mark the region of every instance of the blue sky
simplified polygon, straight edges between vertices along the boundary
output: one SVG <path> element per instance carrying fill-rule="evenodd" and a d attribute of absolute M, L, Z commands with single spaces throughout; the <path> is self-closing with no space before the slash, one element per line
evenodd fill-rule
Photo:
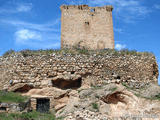
<path fill-rule="evenodd" d="M 48 48 L 59 49 L 60 47 L 60 30 L 61 32 L 60 25 L 61 27 L 60 21 L 61 13 L 59 7 L 63 4 L 87 4 L 91 6 L 96 6 L 113 5 L 114 9 L 113 11 L 114 33 L 116 49 L 121 49 L 126 48 L 130 50 L 145 51 L 153 52 L 156 56 L 159 66 L 160 66 L 160 0 L 0 0 L 0 56 L 6 51 L 10 49 L 18 50 L 27 49 L 50 49 Z"/>

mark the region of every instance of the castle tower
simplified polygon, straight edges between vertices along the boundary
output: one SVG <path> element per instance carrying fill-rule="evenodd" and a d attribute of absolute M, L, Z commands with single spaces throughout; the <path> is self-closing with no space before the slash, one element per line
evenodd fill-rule
<path fill-rule="evenodd" d="M 61 48 L 72 48 L 73 46 L 84 47 L 88 49 L 102 49 L 109 48 L 114 49 L 114 38 L 113 29 L 112 12 L 113 8 L 112 6 L 96 7 L 90 7 L 87 5 L 81 5 L 77 6 L 71 5 L 70 6 L 62 5 L 61 8 Z"/>

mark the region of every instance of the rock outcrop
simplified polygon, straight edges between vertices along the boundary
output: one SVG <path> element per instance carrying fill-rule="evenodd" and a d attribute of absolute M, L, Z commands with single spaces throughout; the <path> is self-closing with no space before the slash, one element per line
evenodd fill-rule
<path fill-rule="evenodd" d="M 101 120 L 105 119 L 130 120 L 138 119 L 143 120 L 158 120 L 160 117 L 160 103 L 159 98 L 155 99 L 153 99 L 155 96 L 160 94 L 160 91 L 158 94 L 155 89 L 154 92 L 157 94 L 153 97 L 144 98 L 143 94 L 138 96 L 138 93 L 144 93 L 147 88 L 148 87 L 141 89 L 129 89 L 119 84 L 120 85 L 113 84 L 109 84 L 104 86 L 97 89 L 93 88 L 85 90 L 80 91 L 79 94 L 79 98 L 74 100 L 74 102 L 69 100 L 68 105 L 66 106 L 62 109 L 57 112 L 57 116 L 66 116 L 64 120 L 75 120 L 79 119 L 88 120 Z M 151 84 L 153 85 L 152 86 L 160 88 L 156 85 Z M 153 94 L 153 90 L 149 91 L 148 89 L 148 92 L 152 92 Z M 137 93 L 134 92 L 136 91 Z"/>
<path fill-rule="evenodd" d="M 49 54 L 38 54 L 34 51 L 35 53 L 30 54 L 25 51 L 16 53 L 0 58 L 0 88 L 6 90 L 20 93 L 25 96 L 30 96 L 30 106 L 32 110 L 42 110 L 43 106 L 48 111 L 55 111 L 57 117 L 63 117 L 67 120 L 98 120 L 120 118 L 119 120 L 139 118 L 143 120 L 147 117 L 158 119 L 160 118 L 160 87 L 154 84 L 157 82 L 158 74 L 158 66 L 154 55 L 149 53 L 133 53 L 113 51 L 109 53 L 109 50 L 95 51 L 81 51 L 74 53 L 72 51 L 68 52 L 61 50 L 63 51 L 55 51 Z"/>

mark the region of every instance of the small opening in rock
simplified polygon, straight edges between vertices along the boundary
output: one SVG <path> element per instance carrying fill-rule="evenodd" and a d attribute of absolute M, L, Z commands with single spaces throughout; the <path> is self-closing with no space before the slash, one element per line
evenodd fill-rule
<path fill-rule="evenodd" d="M 62 89 L 76 89 L 80 87 L 81 87 L 82 82 L 82 78 L 79 78 L 75 80 L 69 80 L 59 79 L 52 81 L 52 83 L 53 87 L 56 87 Z"/>
<path fill-rule="evenodd" d="M 55 76 L 52 75 L 48 75 L 48 78 L 53 78 Z"/>
<path fill-rule="evenodd" d="M 39 112 L 44 113 L 48 113 L 50 109 L 50 99 L 44 98 L 37 98 L 36 110 Z"/>
<path fill-rule="evenodd" d="M 75 72 L 76 71 L 71 71 L 71 74 L 74 74 Z"/>
<path fill-rule="evenodd" d="M 25 93 L 34 88 L 32 87 L 34 86 L 28 85 L 27 84 L 25 85 L 24 86 L 19 88 L 14 91 L 15 92 Z"/>
<path fill-rule="evenodd" d="M 102 102 L 103 101 L 108 104 L 118 104 L 116 103 L 121 102 L 127 104 L 125 100 L 124 99 L 124 95 L 123 97 L 124 93 L 122 92 L 117 91 L 117 92 L 110 94 L 102 98 Z"/>
<path fill-rule="evenodd" d="M 158 72 L 154 70 L 157 70 L 157 65 L 155 64 L 153 64 L 153 71 L 154 69 L 153 73 L 154 77 L 157 73 Z"/>
<path fill-rule="evenodd" d="M 84 22 L 86 23 L 84 24 L 89 26 L 89 22 Z"/>
<path fill-rule="evenodd" d="M 0 111 L 6 111 L 6 107 L 0 107 Z"/>
<path fill-rule="evenodd" d="M 121 79 L 121 77 L 119 76 L 117 76 L 117 79 Z"/>

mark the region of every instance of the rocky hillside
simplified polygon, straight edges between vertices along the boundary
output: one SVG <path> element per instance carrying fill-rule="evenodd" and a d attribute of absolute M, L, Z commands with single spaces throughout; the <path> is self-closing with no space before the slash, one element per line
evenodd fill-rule
<path fill-rule="evenodd" d="M 43 50 L 35 51 L 27 50 L 18 52 L 10 51 L 0 58 L 0 88 L 10 91 L 20 93 L 25 96 L 29 96 L 31 104 L 30 108 L 33 110 L 37 110 L 37 100 L 41 99 L 48 100 L 50 112 L 55 112 L 57 119 L 72 120 L 143 120 L 159 120 L 160 116 L 160 88 L 157 84 L 158 72 L 158 66 L 154 55 L 146 52 L 142 53 L 134 51 L 129 51 L 125 50 L 121 51 L 109 50 L 89 51 L 84 49 L 72 50 L 65 49 L 56 51 L 54 50 Z"/>
<path fill-rule="evenodd" d="M 159 120 L 160 116 L 160 87 L 152 83 L 151 83 L 140 89 L 137 89 L 131 88 L 123 83 L 124 84 L 110 84 L 98 87 L 93 87 L 88 89 L 84 89 L 72 92 L 74 94 L 68 101 L 68 102 L 65 107 L 59 110 L 56 114 L 58 116 L 65 116 L 65 120 L 115 120 L 113 119 L 120 120 Z"/>

